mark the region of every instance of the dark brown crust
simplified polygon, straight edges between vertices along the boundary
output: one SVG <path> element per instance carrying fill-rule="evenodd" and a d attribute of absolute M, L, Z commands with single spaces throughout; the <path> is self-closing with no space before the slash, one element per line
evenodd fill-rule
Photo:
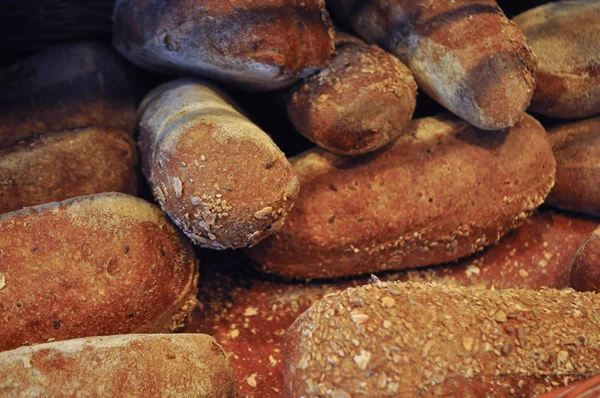
<path fill-rule="evenodd" d="M 313 396 L 334 397 L 345 396 L 394 396 L 527 397 L 532 397 L 558 386 L 590 377 L 600 373 L 597 320 L 600 315 L 600 295 L 569 290 L 491 290 L 444 286 L 433 284 L 379 282 L 326 296 L 298 318 L 286 333 L 284 348 L 284 377 L 288 397 Z"/>
<path fill-rule="evenodd" d="M 330 64 L 318 73 L 296 86 L 288 93 L 287 112 L 292 122 L 300 133 L 323 148 L 340 155 L 357 155 L 377 150 L 400 136 L 408 125 L 415 110 L 417 87 L 409 70 L 394 56 L 373 45 L 369 46 L 357 39 L 352 38 L 344 39 L 350 35 L 336 33 L 337 47 Z"/>
<path fill-rule="evenodd" d="M 290 160 L 300 179 L 302 190 L 283 228 L 247 253 L 260 264 L 263 271 L 289 278 L 327 278 L 417 267 L 448 262 L 471 254 L 497 242 L 502 235 L 520 225 L 545 198 L 554 183 L 555 164 L 547 134 L 541 125 L 528 115 L 519 125 L 510 130 L 491 133 L 476 129 L 450 115 L 414 120 L 407 133 L 401 137 L 387 150 L 354 160 L 341 158 L 321 150 L 310 150 Z"/>
<path fill-rule="evenodd" d="M 125 63 L 114 50 L 104 45 L 90 42 L 85 42 L 53 47 L 0 71 L 0 110 L 0 148 L 39 132 L 49 132 L 91 126 L 107 126 L 121 129 L 133 134 L 136 121 L 136 108 L 135 97 Z"/>
<path fill-rule="evenodd" d="M 573 262 L 571 274 L 571 284 L 575 289 L 583 291 L 591 291 L 600 292 L 600 227 L 589 235 L 579 250 Z"/>
<path fill-rule="evenodd" d="M 333 28 L 323 0 L 263 0 L 259 1 L 241 0 L 204 0 L 200 6 L 196 0 L 177 0 L 166 2 L 159 0 L 121 0 L 116 2 L 114 17 L 114 46 L 135 64 L 160 72 L 198 74 L 218 79 L 224 82 L 254 89 L 271 89 L 284 87 L 317 69 L 326 65 L 333 50 Z"/>
<path fill-rule="evenodd" d="M 213 338 L 201 334 L 157 335 L 144 335 L 136 334 L 80 339 L 44 344 L 0 353 L 0 384 L 4 395 L 36 397 L 40 396 L 69 397 L 81 396 L 96 397 L 150 397 L 154 398 L 171 397 L 210 398 L 235 397 L 235 390 L 232 369 L 222 348 Z"/>
<path fill-rule="evenodd" d="M 190 79 L 180 79 L 160 86 L 145 97 L 140 110 L 140 148 L 143 170 L 161 207 L 182 230 L 199 246 L 216 249 L 238 248 L 254 245 L 281 227 L 298 194 L 299 186 L 297 176 L 285 156 L 266 133 L 247 119 L 222 92 L 210 84 Z"/>
<path fill-rule="evenodd" d="M 169 332 L 184 325 L 187 317 L 194 308 L 198 270 L 192 246 L 169 222 L 167 216 L 156 207 L 140 199 L 123 194 L 109 193 L 75 198 L 62 202 L 37 206 L 0 216 L 0 255 L 2 259 L 0 274 L 0 307 L 2 318 L 0 325 L 0 351 L 24 345 L 81 337 L 129 333 L 150 333 Z"/>
<path fill-rule="evenodd" d="M 532 112 L 552 117 L 569 118 L 588 117 L 600 112 L 600 3 L 595 0 L 580 0 L 576 1 L 560 1 L 549 3 L 527 11 L 515 17 L 514 20 L 522 30 L 533 50 L 538 57 L 537 85 L 530 108 Z"/>
<path fill-rule="evenodd" d="M 138 190 L 136 166 L 137 162 L 136 146 L 132 138 L 123 131 L 110 128 L 87 128 L 47 134 L 22 141 L 0 150 L 0 213 L 18 210 L 24 207 L 64 200 L 73 197 L 105 192 L 120 192 L 136 195 Z"/>
<path fill-rule="evenodd" d="M 590 214 L 600 215 L 600 117 L 563 125 L 549 131 L 557 164 L 556 184 L 546 201 L 547 204 L 557 207 Z"/>
<path fill-rule="evenodd" d="M 309 305 L 326 294 L 348 287 L 361 285 L 368 282 L 367 278 L 317 283 L 289 283 L 267 279 L 249 270 L 242 257 L 220 253 L 217 258 L 202 258 L 203 272 L 201 276 L 199 296 L 199 312 L 185 328 L 186 332 L 203 332 L 215 336 L 229 354 L 235 374 L 240 397 L 277 398 L 284 392 L 282 357 L 282 334 Z M 570 270 L 574 255 L 587 235 L 596 228 L 600 219 L 582 219 L 541 210 L 537 212 L 518 229 L 504 237 L 500 242 L 481 253 L 453 264 L 421 270 L 404 271 L 377 275 L 383 280 L 433 281 L 453 286 L 459 285 L 501 289 L 510 288 L 538 289 L 543 286 L 557 288 L 568 287 Z"/>
<path fill-rule="evenodd" d="M 411 70 L 420 88 L 449 110 L 476 127 L 491 130 L 513 126 L 520 121 L 531 100 L 535 84 L 534 73 L 535 59 L 522 33 L 505 16 L 494 0 L 329 0 L 328 5 L 334 14 L 351 27 L 368 43 L 375 43 L 399 57 Z"/>

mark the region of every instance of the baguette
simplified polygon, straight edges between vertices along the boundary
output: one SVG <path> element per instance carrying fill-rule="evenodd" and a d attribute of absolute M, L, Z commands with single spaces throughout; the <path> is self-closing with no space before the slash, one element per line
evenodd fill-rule
<path fill-rule="evenodd" d="M 531 111 L 545 116 L 565 118 L 578 118 L 591 116 L 600 112 L 600 3 L 596 0 L 578 0 L 576 1 L 558 1 L 543 5 L 527 11 L 515 17 L 514 21 L 521 28 L 538 59 L 537 78 L 538 82 L 531 105 Z"/>
<path fill-rule="evenodd" d="M 563 125 L 550 130 L 550 138 L 557 164 L 556 184 L 545 203 L 557 207 L 589 214 L 600 215 L 600 117 Z"/>
<path fill-rule="evenodd" d="M 367 277 L 332 281 L 292 284 L 265 278 L 247 267 L 243 258 L 234 252 L 202 257 L 203 270 L 199 291 L 199 311 L 184 330 L 188 332 L 210 333 L 217 339 L 229 355 L 236 378 L 239 396 L 263 398 L 279 398 L 284 390 L 282 358 L 283 334 L 293 321 L 315 301 L 330 293 L 343 289 L 368 283 Z M 517 288 L 538 289 L 542 287 L 564 288 L 569 286 L 570 269 L 575 254 L 586 236 L 597 227 L 599 221 L 571 217 L 542 210 L 537 212 L 517 230 L 503 238 L 498 244 L 481 253 L 453 264 L 419 270 L 410 270 L 377 275 L 384 281 L 410 280 L 415 281 L 432 281 L 451 286 L 474 286 L 480 288 Z"/>
<path fill-rule="evenodd" d="M 123 131 L 110 128 L 85 128 L 33 137 L 0 150 L 0 213 L 5 213 L 26 207 L 90 194 L 115 191 L 136 195 L 138 190 L 136 170 L 137 162 L 136 148 L 133 139 Z"/>
<path fill-rule="evenodd" d="M 210 336 L 200 334 L 154 335 L 138 334 L 85 338 L 42 344 L 32 347 L 24 347 L 0 353 L 0 390 L 3 397 L 66 397 L 70 396 L 101 397 L 223 397 L 234 397 L 234 380 L 228 360 L 220 345 Z"/>
<path fill-rule="evenodd" d="M 0 94 L 0 148 L 40 132 L 49 132 L 89 126 L 106 126 L 121 129 L 133 134 L 136 121 L 135 89 L 127 66 L 115 51 L 104 45 L 91 42 L 84 42 L 53 47 L 30 57 L 0 71 L 0 87 L 4 87 Z"/>
<path fill-rule="evenodd" d="M 411 70 L 420 88 L 446 108 L 469 123 L 481 129 L 494 130 L 513 126 L 520 121 L 531 100 L 535 84 L 534 73 L 535 59 L 523 35 L 514 24 L 508 20 L 494 0 L 329 0 L 328 4 L 334 15 L 350 26 L 367 42 L 377 44 L 400 58 Z"/>
<path fill-rule="evenodd" d="M 585 291 L 591 291 L 600 292 L 600 228 L 596 228 L 586 239 L 577 253 L 573 262 L 571 273 L 571 284 L 576 290 Z"/>
<path fill-rule="evenodd" d="M 600 315 L 600 296 L 593 293 L 579 293 L 572 290 L 511 290 L 495 291 L 430 284 L 379 282 L 330 295 L 316 303 L 296 320 L 284 336 L 284 375 L 287 397 L 370 395 L 392 396 L 531 397 L 549 390 L 554 387 L 600 374 L 597 320 Z"/>
<path fill-rule="evenodd" d="M 302 191 L 284 227 L 274 236 L 246 252 L 259 264 L 262 271 L 289 278 L 307 279 L 339 277 L 391 270 L 398 270 L 448 262 L 469 255 L 497 242 L 505 233 L 519 226 L 544 200 L 554 183 L 555 164 L 547 134 L 536 120 L 528 116 L 517 126 L 509 130 L 492 134 L 478 130 L 449 115 L 414 120 L 408 132 L 397 140 L 388 150 L 355 160 L 341 158 L 318 149 L 306 152 L 290 160 L 302 183 Z"/>
<path fill-rule="evenodd" d="M 336 33 L 336 51 L 330 64 L 318 73 L 290 90 L 287 102 L 287 113 L 298 131 L 307 138 L 323 148 L 340 155 L 358 155 L 376 150 L 386 145 L 400 136 L 409 124 L 415 109 L 417 87 L 411 73 L 397 58 L 374 45 L 370 46 L 361 41 L 343 33 Z"/>
<path fill-rule="evenodd" d="M 198 268 L 192 247 L 168 221 L 167 217 L 156 207 L 140 199 L 123 194 L 108 193 L 79 197 L 58 203 L 45 204 L 0 216 L 0 305 L 3 321 L 0 325 L 0 351 L 20 346 L 81 337 L 116 334 L 169 332 L 182 327 L 196 303 Z"/>
<path fill-rule="evenodd" d="M 254 90 L 269 90 L 284 87 L 326 65 L 333 50 L 333 28 L 323 0 L 237 0 L 227 1 L 217 0 L 165 2 L 161 0 L 117 0 L 115 6 L 113 44 L 124 56 L 137 65 L 159 72 L 174 74 L 194 74 L 217 79 L 223 82 Z"/>
<path fill-rule="evenodd" d="M 211 85 L 198 81 L 181 79 L 160 86 L 147 95 L 140 108 L 141 119 L 139 124 L 141 157 L 143 170 L 161 207 L 171 218 L 194 242 L 202 247 L 217 249 L 238 248 L 255 244 L 281 227 L 298 194 L 298 179 L 285 156 L 266 133 L 247 119 L 223 93 Z"/>

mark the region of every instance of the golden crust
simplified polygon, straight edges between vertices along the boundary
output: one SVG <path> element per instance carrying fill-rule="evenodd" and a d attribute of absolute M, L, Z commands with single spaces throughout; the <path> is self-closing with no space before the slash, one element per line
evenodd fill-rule
<path fill-rule="evenodd" d="M 392 396 L 531 397 L 555 387 L 600 373 L 597 320 L 600 315 L 600 295 L 570 290 L 489 290 L 416 283 L 376 282 L 372 284 L 335 293 L 320 300 L 296 320 L 285 335 L 284 370 L 287 396 L 347 396 L 373 395 Z"/>
<path fill-rule="evenodd" d="M 198 267 L 192 247 L 158 208 L 140 199 L 116 192 L 79 197 L 58 203 L 53 203 L 32 207 L 0 216 L 0 254 L 2 261 L 0 272 L 0 307 L 3 311 L 3 321 L 0 325 L 0 351 L 24 345 L 79 337 L 139 332 L 144 333 L 170 332 L 181 327 L 195 306 L 198 275 Z"/>

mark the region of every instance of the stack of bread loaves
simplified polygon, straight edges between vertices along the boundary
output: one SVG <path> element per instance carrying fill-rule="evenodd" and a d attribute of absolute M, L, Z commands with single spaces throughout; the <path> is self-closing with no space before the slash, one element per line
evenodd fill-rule
<path fill-rule="evenodd" d="M 445 396 L 477 397 L 538 396 L 600 374 L 600 295 L 600 19 L 600 2 L 593 0 L 512 3 L 489 0 L 115 0 L 112 8 L 112 47 L 91 41 L 65 42 L 0 69 L 0 333 L 0 391 L 8 396 L 278 397 Z"/>

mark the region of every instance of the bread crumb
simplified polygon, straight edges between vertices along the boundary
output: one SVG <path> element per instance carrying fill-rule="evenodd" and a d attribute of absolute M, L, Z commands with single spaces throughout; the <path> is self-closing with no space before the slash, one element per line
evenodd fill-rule
<path fill-rule="evenodd" d="M 257 315 L 258 313 L 257 309 L 253 307 L 247 307 L 243 315 L 244 316 L 248 317 Z"/>
<path fill-rule="evenodd" d="M 6 278 L 4 274 L 0 272 L 0 290 L 4 288 L 6 285 Z"/>
<path fill-rule="evenodd" d="M 277 364 L 277 362 L 272 355 L 269 355 L 269 362 L 270 362 L 272 366 L 276 366 Z"/>
<path fill-rule="evenodd" d="M 255 373 L 247 377 L 247 381 L 246 379 L 247 384 L 254 388 L 257 386 L 257 383 L 255 378 L 257 374 Z"/>

